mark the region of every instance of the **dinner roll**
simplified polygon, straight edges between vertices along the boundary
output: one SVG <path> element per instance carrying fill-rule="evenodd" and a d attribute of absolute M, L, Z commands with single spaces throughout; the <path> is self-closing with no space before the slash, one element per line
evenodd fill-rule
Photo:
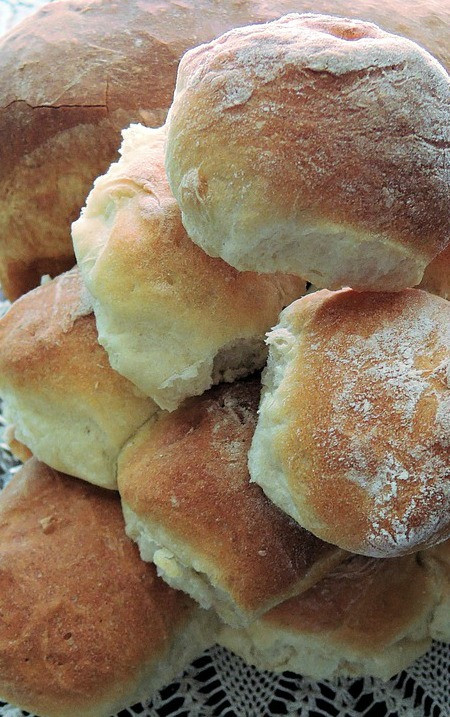
<path fill-rule="evenodd" d="M 396 293 L 358 293 L 348 289 L 338 292 L 320 291 L 295 302 L 281 314 L 279 325 L 268 335 L 270 351 L 256 430 L 249 455 L 251 478 L 261 485 L 270 499 L 312 533 L 349 551 L 377 557 L 386 557 L 408 553 L 450 537 L 450 302 L 413 288 Z"/>
<path fill-rule="evenodd" d="M 11 427 L 9 433 L 10 442 L 20 458 L 25 458 L 22 443 L 36 456 L 54 468 L 107 488 L 116 488 L 116 463 L 118 454 L 125 441 L 158 409 L 152 400 L 137 394 L 133 385 L 111 368 L 105 350 L 98 344 L 94 315 L 78 271 L 75 269 L 34 290 L 15 302 L 0 322 L 0 395 L 4 402 L 4 414 Z"/>
<path fill-rule="evenodd" d="M 19 472 L 0 495 L 0 568 L 3 586 L 0 595 L 0 698 L 42 717 L 107 717 L 141 700 L 172 680 L 174 676 L 215 639 L 215 619 L 182 593 L 173 590 L 157 577 L 154 567 L 141 561 L 137 549 L 125 535 L 119 498 L 115 494 L 65 476 L 32 459 Z"/>
<path fill-rule="evenodd" d="M 441 65 L 414 42 L 390 34 L 369 23 L 319 15 L 289 15 L 271 23 L 234 30 L 216 40 L 188 52 L 180 63 L 174 101 L 169 113 L 166 167 L 171 188 L 182 210 L 183 223 L 190 237 L 212 256 L 219 256 L 240 270 L 289 272 L 300 275 L 319 287 L 382 290 L 397 290 L 420 283 L 425 267 L 450 241 L 449 175 L 444 156 L 449 146 L 449 76 Z"/>
<path fill-rule="evenodd" d="M 394 559 L 384 560 L 355 555 L 337 567 L 310 590 L 279 605 L 245 630 L 234 630 L 224 625 L 217 640 L 259 668 L 278 671 L 290 670 L 315 679 L 370 675 L 386 680 L 407 667 L 430 647 L 432 637 L 437 637 L 433 621 L 441 606 L 440 584 L 442 576 L 423 568 L 419 555 L 409 555 Z M 450 621 L 448 610 L 446 639 L 450 641 Z"/>
<path fill-rule="evenodd" d="M 232 625 L 244 625 L 287 597 L 308 588 L 344 557 L 344 553 L 309 534 L 267 500 L 260 488 L 248 482 L 247 455 L 256 420 L 260 386 L 258 378 L 229 385 L 225 384 L 187 402 L 174 413 L 161 413 L 157 419 L 148 421 L 124 449 L 119 457 L 118 480 L 128 535 L 139 543 L 142 559 L 154 561 L 161 577 L 174 587 L 184 590 L 206 608 L 213 607 L 224 621 Z"/>
<path fill-rule="evenodd" d="M 112 165 L 106 175 L 96 180 L 80 218 L 72 227 L 74 246 L 81 273 L 92 296 L 100 343 L 106 348 L 112 366 L 165 409 L 173 410 L 188 396 L 201 394 L 214 383 L 233 380 L 263 366 L 266 360 L 265 333 L 277 320 L 280 310 L 305 292 L 305 283 L 296 277 L 238 272 L 220 259 L 212 259 L 190 241 L 184 230 L 177 205 L 169 189 L 164 168 L 165 128 L 153 129 L 135 125 L 124 132 L 120 161 Z"/>

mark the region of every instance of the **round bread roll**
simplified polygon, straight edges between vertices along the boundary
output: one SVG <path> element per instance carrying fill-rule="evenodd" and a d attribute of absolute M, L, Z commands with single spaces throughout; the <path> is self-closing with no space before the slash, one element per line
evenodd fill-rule
<path fill-rule="evenodd" d="M 386 560 L 355 556 L 338 566 L 320 582 L 302 595 L 292 598 L 273 609 L 245 630 L 233 630 L 225 625 L 219 633 L 218 641 L 259 668 L 279 672 L 289 670 L 316 679 L 369 675 L 386 680 L 407 667 L 430 647 L 432 638 L 450 640 L 450 612 L 446 613 L 446 625 L 442 632 L 436 629 L 436 618 L 445 607 L 445 598 L 442 594 L 441 583 L 445 580 L 444 567 L 431 571 L 424 568 L 421 554 Z M 448 554 L 450 545 L 448 541 L 444 544 Z"/>
<path fill-rule="evenodd" d="M 174 410 L 186 397 L 200 394 L 218 381 L 231 381 L 263 366 L 266 360 L 265 333 L 275 323 L 282 308 L 305 292 L 305 282 L 288 275 L 265 275 L 238 272 L 220 259 L 213 259 L 191 242 L 183 227 L 178 207 L 170 191 L 164 168 L 165 128 L 154 129 L 133 125 L 125 131 L 120 160 L 96 181 L 79 220 L 72 225 L 72 233 L 78 264 L 92 298 L 100 341 L 107 351 L 111 365 L 165 409 Z"/>
<path fill-rule="evenodd" d="M 0 698 L 42 717 L 107 717 L 145 698 L 168 682 L 195 657 L 214 642 L 216 625 L 214 616 L 200 608 L 183 593 L 174 591 L 158 578 L 154 567 L 141 561 L 137 549 L 125 534 L 119 499 L 114 494 L 65 476 L 32 459 L 21 470 L 0 495 L 0 568 L 2 579 L 0 598 Z"/>
<path fill-rule="evenodd" d="M 186 49 L 207 41 L 236 26 L 267 21 L 293 11 L 312 11 L 338 14 L 377 22 L 387 30 L 406 35 L 432 52 L 446 67 L 450 67 L 448 34 L 450 8 L 438 0 L 359 0 L 357 4 L 350 0 L 185 0 L 143 0 L 139 3 L 126 0 L 62 0 L 45 6 L 0 39 L 0 137 L 2 141 L 2 176 L 0 180 L 0 281 L 10 300 L 37 285 L 42 274 L 55 274 L 73 265 L 73 254 L 69 228 L 79 211 L 95 177 L 103 173 L 114 159 L 120 142 L 119 130 L 135 120 L 154 127 L 162 124 L 172 99 L 178 60 Z"/>
<path fill-rule="evenodd" d="M 307 589 L 344 558 L 345 553 L 308 533 L 270 502 L 259 487 L 249 482 L 247 456 L 256 421 L 260 389 L 259 378 L 219 386 L 201 396 L 189 400 L 174 413 L 161 413 L 159 417 L 146 423 L 125 447 L 119 458 L 118 481 L 128 535 L 139 543 L 142 558 L 156 563 L 159 575 L 173 587 L 185 590 L 205 608 L 212 607 L 226 623 L 236 626 L 247 624 L 287 597 Z"/>
<path fill-rule="evenodd" d="M 169 113 L 166 164 L 170 185 L 182 211 L 183 223 L 190 237 L 211 256 L 219 256 L 240 270 L 294 272 L 319 287 L 338 288 L 347 285 L 359 290 L 398 290 L 419 283 L 426 266 L 450 241 L 449 177 L 445 154 L 449 147 L 449 76 L 441 65 L 414 42 L 389 34 L 370 23 L 317 15 L 289 15 L 271 23 L 234 30 L 212 42 L 188 52 L 180 63 L 174 102 Z"/>
<path fill-rule="evenodd" d="M 349 290 L 330 292 L 323 290 L 295 302 L 281 314 L 279 325 L 267 336 L 270 349 L 257 425 L 249 455 L 250 474 L 272 501 L 318 537 L 350 551 L 376 557 L 389 557 L 415 551 L 450 537 L 450 302 L 414 288 L 396 293 L 359 293 Z"/>
<path fill-rule="evenodd" d="M 107 488 L 117 489 L 116 466 L 118 454 L 124 444 L 146 420 L 158 410 L 152 399 L 137 394 L 133 385 L 111 368 L 105 351 L 98 343 L 94 315 L 78 271 L 74 269 L 24 296 L 14 304 L 0 321 L 0 395 L 4 402 L 3 409 L 6 420 L 10 423 L 9 438 L 11 447 L 21 459 L 27 456 L 26 449 L 54 468 Z"/>

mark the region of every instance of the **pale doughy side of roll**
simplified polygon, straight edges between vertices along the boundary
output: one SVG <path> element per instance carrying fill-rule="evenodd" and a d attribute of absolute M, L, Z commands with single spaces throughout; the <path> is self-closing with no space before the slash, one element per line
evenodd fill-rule
<path fill-rule="evenodd" d="M 145 561 L 154 563 L 157 569 L 158 575 L 173 588 L 181 590 L 190 595 L 204 609 L 214 609 L 224 622 L 237 627 L 250 623 L 248 615 L 245 611 L 240 611 L 229 593 L 214 580 L 214 566 L 205 562 L 195 551 L 189 549 L 188 545 L 172 540 L 169 530 L 164 530 L 161 526 L 150 525 L 148 521 L 143 521 L 122 501 L 122 507 L 125 519 L 127 535 L 136 542 L 139 547 L 141 558 Z"/>
<path fill-rule="evenodd" d="M 224 626 L 219 634 L 218 642 L 222 645 L 241 657 L 249 664 L 263 670 L 278 672 L 290 671 L 317 680 L 347 677 L 371 676 L 387 680 L 410 665 L 431 647 L 431 637 L 425 633 L 429 616 L 425 615 L 411 633 L 399 638 L 398 642 L 376 654 L 365 657 L 326 640 L 326 636 L 302 635 L 292 634 L 287 630 L 280 630 L 272 625 L 255 622 L 245 631 L 240 631 Z"/>
<path fill-rule="evenodd" d="M 12 431 L 12 439 L 18 440 L 30 449 L 32 454 L 55 469 L 107 488 L 116 488 L 116 465 L 118 448 L 113 436 L 108 436 L 107 426 L 95 421 L 91 411 L 76 397 L 67 399 L 62 407 L 59 396 L 53 396 L 50 391 L 32 395 L 28 391 L 15 390 L 2 392 L 3 414 Z"/>
<path fill-rule="evenodd" d="M 190 240 L 182 226 L 180 213 L 167 182 L 164 166 L 165 127 L 154 129 L 133 125 L 125 131 L 120 160 L 96 181 L 80 217 L 72 226 L 74 245 L 81 273 L 93 300 L 100 342 L 106 349 L 112 366 L 165 409 L 173 410 L 187 397 L 200 394 L 219 381 L 231 382 L 262 367 L 266 361 L 265 332 L 276 322 L 280 309 L 305 292 L 305 282 L 295 277 L 272 274 L 239 273 L 221 260 L 209 257 Z"/>
<path fill-rule="evenodd" d="M 332 679 L 340 676 L 351 677 L 369 675 L 386 680 L 407 667 L 430 647 L 432 638 L 437 637 L 435 622 L 444 607 L 441 592 L 441 576 L 423 566 L 416 556 L 385 560 L 357 556 L 335 569 L 311 590 L 282 604 L 244 630 L 234 630 L 226 626 L 222 628 L 217 641 L 259 668 L 280 672 L 288 670 L 316 679 Z"/>

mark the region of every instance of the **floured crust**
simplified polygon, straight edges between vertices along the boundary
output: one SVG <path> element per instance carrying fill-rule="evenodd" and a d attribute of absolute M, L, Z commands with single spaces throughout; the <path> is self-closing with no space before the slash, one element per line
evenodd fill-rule
<path fill-rule="evenodd" d="M 276 322 L 280 309 L 305 292 L 305 282 L 293 276 L 240 273 L 219 259 L 213 259 L 191 242 L 183 227 L 179 210 L 168 185 L 164 168 L 165 128 L 153 129 L 135 125 L 125 131 L 120 160 L 96 181 L 79 220 L 73 224 L 72 231 L 75 249 L 81 272 L 93 299 L 100 341 L 107 350 L 112 366 L 165 409 L 173 410 L 188 396 L 201 394 L 214 383 L 223 380 L 231 381 L 264 366 L 266 358 L 264 334 Z"/>
<path fill-rule="evenodd" d="M 245 631 L 234 631 L 224 627 L 218 640 L 260 668 L 278 671 L 290 670 L 317 679 L 367 675 L 388 679 L 406 667 L 427 650 L 436 634 L 433 625 L 435 617 L 442 607 L 441 573 L 427 569 L 422 562 L 422 554 L 384 560 L 355 555 L 334 569 L 310 590 L 283 603 L 270 611 Z"/>
<path fill-rule="evenodd" d="M 226 621 L 232 624 L 245 624 L 287 596 L 296 593 L 312 584 L 343 556 L 342 552 L 308 534 L 267 500 L 259 487 L 248 482 L 247 454 L 255 424 L 259 392 L 259 380 L 250 380 L 215 388 L 201 397 L 192 399 L 172 414 L 163 414 L 143 427 L 124 449 L 119 457 L 118 480 L 129 534 L 139 542 L 143 559 L 154 559 L 156 551 L 164 549 L 167 560 L 159 563 L 160 575 L 191 594 L 202 603 L 212 605 Z"/>
<path fill-rule="evenodd" d="M 134 545 L 125 535 L 120 503 L 117 495 L 59 474 L 32 458 L 0 495 L 0 566 L 4 588 L 0 595 L 2 619 L 0 626 L 0 697 L 31 712 L 53 717 L 106 717 L 141 699 L 173 678 L 179 669 L 214 640 L 207 614 L 197 608 L 187 596 L 171 589 L 157 577 L 154 567 L 141 561 Z M 180 663 L 180 644 L 186 635 L 190 640 L 189 648 L 183 647 L 185 662 Z"/>
<path fill-rule="evenodd" d="M 249 457 L 250 473 L 273 501 L 311 532 L 352 552 L 382 557 L 408 553 L 449 537 L 450 466 L 449 459 L 449 413 L 450 305 L 444 300 L 414 289 L 393 294 L 320 291 L 293 304 L 282 313 L 280 323 L 269 335 L 270 352 L 259 418 Z"/>
<path fill-rule="evenodd" d="M 150 399 L 137 395 L 133 385 L 111 368 L 105 350 L 98 344 L 95 321 L 89 296 L 83 286 L 78 270 L 74 270 L 36 289 L 14 303 L 0 322 L 0 394 L 4 402 L 5 415 L 14 428 L 14 439 L 22 443 L 38 457 L 55 468 L 108 488 L 116 488 L 116 460 L 122 445 L 158 408 Z"/>
<path fill-rule="evenodd" d="M 190 237 L 212 256 L 220 256 L 241 270 L 291 271 L 322 287 L 337 288 L 348 285 L 358 289 L 395 290 L 418 283 L 428 262 L 450 241 L 448 187 L 445 152 L 448 147 L 448 76 L 444 69 L 416 44 L 364 22 L 307 14 L 287 16 L 272 23 L 234 30 L 212 42 L 188 52 L 180 63 L 174 102 L 169 113 L 166 166 L 171 187 L 182 211 L 184 225 Z"/>

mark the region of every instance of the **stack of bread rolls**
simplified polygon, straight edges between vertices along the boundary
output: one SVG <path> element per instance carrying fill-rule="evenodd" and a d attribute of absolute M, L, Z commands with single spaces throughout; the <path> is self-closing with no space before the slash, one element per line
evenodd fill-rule
<path fill-rule="evenodd" d="M 361 20 L 314 13 L 281 14 L 301 7 L 214 4 L 94 3 L 72 0 L 55 5 L 4 38 L 1 48 L 15 77 L 6 90 L 15 93 L 0 122 L 26 122 L 35 144 L 23 137 L 10 150 L 25 161 L 12 163 L 6 182 L 9 201 L 1 241 L 1 278 L 7 295 L 17 299 L 0 322 L 0 389 L 10 448 L 25 464 L 0 495 L 0 573 L 4 576 L 0 628 L 0 698 L 42 717 L 108 717 L 162 687 L 206 647 L 218 641 L 261 669 L 298 671 L 314 678 L 371 675 L 387 679 L 425 652 L 433 639 L 450 640 L 450 310 L 447 295 L 449 276 L 448 73 L 422 46 L 367 21 L 379 19 L 366 5 Z M 83 30 L 87 62 L 81 81 L 41 101 L 51 82 L 30 69 L 27 53 L 41 57 L 51 31 L 67 49 L 67 19 L 77 46 Z M 109 65 L 89 38 L 97 22 L 113 43 L 123 22 L 128 26 Z M 79 214 L 71 229 L 77 266 L 17 298 L 42 273 L 56 273 L 73 260 L 66 238 L 68 220 Z M 47 200 L 24 209 L 24 187 L 46 162 L 46 179 L 35 187 Z M 424 25 L 415 37 L 445 60 L 445 43 Z M 149 80 L 153 49 L 172 51 L 160 79 Z M 124 128 L 118 159 L 87 188 L 113 157 L 118 130 Z M 62 139 L 80 151 L 59 164 Z M 13 68 L 12 50 L 27 43 L 22 66 Z M 184 49 L 211 39 L 183 55 L 170 108 L 176 64 Z M 177 23 L 187 18 L 186 37 L 173 41 Z M 400 12 L 386 26 L 403 30 Z M 43 105 L 56 113 L 43 120 Z"/>

